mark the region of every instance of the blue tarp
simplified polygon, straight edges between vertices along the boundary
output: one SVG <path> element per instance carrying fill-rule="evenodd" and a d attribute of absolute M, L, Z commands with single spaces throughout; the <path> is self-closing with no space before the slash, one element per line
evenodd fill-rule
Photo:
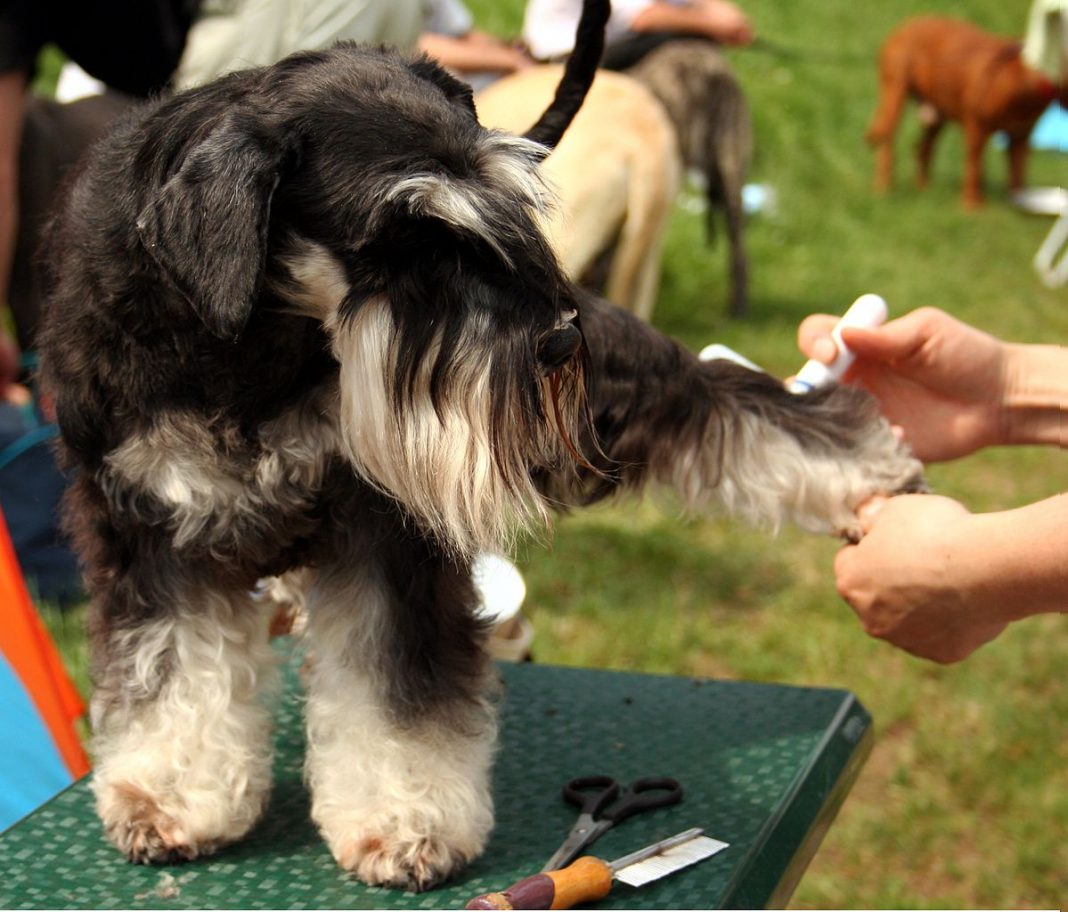
<path fill-rule="evenodd" d="M 1038 149 L 1068 152 L 1068 111 L 1055 102 L 1046 111 L 1035 126 L 1030 138 L 1030 144 L 1032 148 Z"/>
<path fill-rule="evenodd" d="M 0 730 L 3 734 L 3 747 L 0 751 L 0 831 L 11 825 L 72 783 L 72 778 L 57 749 L 53 739 L 21 682 L 4 656 L 0 654 Z"/>

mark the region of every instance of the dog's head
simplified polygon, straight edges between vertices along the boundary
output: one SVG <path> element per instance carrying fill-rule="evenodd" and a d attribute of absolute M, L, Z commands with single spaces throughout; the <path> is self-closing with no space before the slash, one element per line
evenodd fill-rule
<path fill-rule="evenodd" d="M 142 244 L 212 335 L 241 344 L 242 331 L 255 307 L 280 306 L 321 320 L 340 366 L 341 430 L 348 457 L 364 477 L 397 499 L 421 525 L 459 553 L 500 546 L 518 527 L 544 516 L 532 474 L 572 462 L 582 414 L 582 339 L 575 291 L 561 271 L 538 225 L 550 200 L 537 171 L 549 149 L 533 140 L 485 130 L 478 122 L 468 88 L 426 60 L 345 45 L 327 51 L 296 55 L 270 68 L 233 77 L 175 100 L 155 113 L 158 131 L 171 131 L 157 186 L 136 222 Z"/>

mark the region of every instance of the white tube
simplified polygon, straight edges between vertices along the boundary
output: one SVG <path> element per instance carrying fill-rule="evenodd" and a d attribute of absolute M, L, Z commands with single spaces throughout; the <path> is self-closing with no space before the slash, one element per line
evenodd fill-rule
<path fill-rule="evenodd" d="M 854 327 L 873 328 L 882 324 L 886 321 L 888 313 L 887 305 L 883 298 L 875 294 L 868 293 L 861 296 L 854 302 L 835 326 L 831 334 L 839 352 L 834 361 L 829 364 L 810 359 L 797 374 L 788 387 L 792 393 L 805 393 L 840 380 L 856 358 L 845 345 L 841 337 L 841 328 L 849 326 Z"/>

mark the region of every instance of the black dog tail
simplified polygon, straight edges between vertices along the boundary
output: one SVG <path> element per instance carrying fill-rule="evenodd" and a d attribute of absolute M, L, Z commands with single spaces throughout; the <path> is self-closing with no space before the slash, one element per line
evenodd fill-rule
<path fill-rule="evenodd" d="M 564 73 L 552 102 L 535 125 L 527 133 L 525 137 L 551 148 L 556 146 L 580 108 L 594 78 L 604 50 L 604 31 L 610 12 L 610 0 L 584 0 L 582 12 L 576 33 L 575 49 L 567 60 Z"/>

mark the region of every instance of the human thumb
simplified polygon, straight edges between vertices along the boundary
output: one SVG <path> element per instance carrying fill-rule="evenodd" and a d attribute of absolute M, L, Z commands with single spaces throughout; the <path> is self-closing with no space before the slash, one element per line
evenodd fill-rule
<path fill-rule="evenodd" d="M 870 498 L 859 505 L 856 510 L 856 514 L 860 523 L 862 531 L 867 534 L 871 531 L 879 514 L 889 501 L 889 497 L 882 495 L 877 495 Z"/>

